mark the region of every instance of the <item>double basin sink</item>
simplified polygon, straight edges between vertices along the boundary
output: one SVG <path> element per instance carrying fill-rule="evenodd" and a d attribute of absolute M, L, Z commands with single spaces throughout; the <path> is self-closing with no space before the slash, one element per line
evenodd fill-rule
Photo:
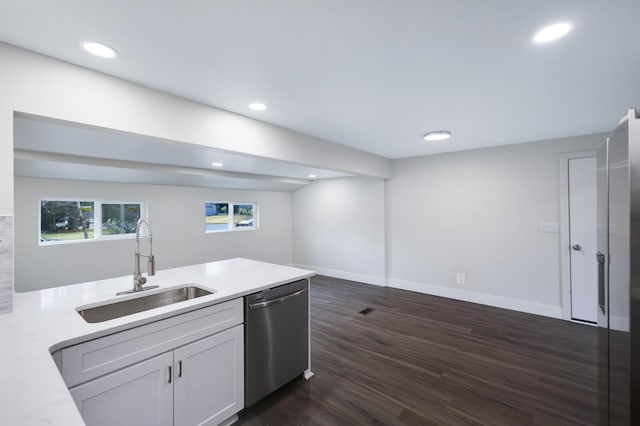
<path fill-rule="evenodd" d="M 89 323 L 97 323 L 169 305 L 213 294 L 215 290 L 211 291 L 203 289 L 195 285 L 189 284 L 182 287 L 170 289 L 132 299 L 125 300 L 118 302 L 113 302 L 93 307 L 80 310 L 77 312 Z"/>

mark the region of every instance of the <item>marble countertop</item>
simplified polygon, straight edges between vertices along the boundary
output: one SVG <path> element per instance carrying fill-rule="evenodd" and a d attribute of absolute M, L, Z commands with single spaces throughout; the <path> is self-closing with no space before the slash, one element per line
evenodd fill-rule
<path fill-rule="evenodd" d="M 138 294 L 116 296 L 117 292 L 132 289 L 132 275 L 121 277 L 24 293 L 15 293 L 14 298 L 14 309 L 12 313 L 0 315 L 0 423 L 8 425 L 85 425 L 53 360 L 51 352 L 67 346 L 158 320 L 198 308 L 208 306 L 292 281 L 313 276 L 313 271 L 239 258 L 158 271 L 149 279 L 147 285 L 159 285 L 161 288 Z M 99 305 L 113 301 L 130 299 L 181 286 L 185 284 L 195 284 L 205 289 L 216 290 L 214 294 L 99 323 L 89 324 L 77 313 L 77 309 Z"/>

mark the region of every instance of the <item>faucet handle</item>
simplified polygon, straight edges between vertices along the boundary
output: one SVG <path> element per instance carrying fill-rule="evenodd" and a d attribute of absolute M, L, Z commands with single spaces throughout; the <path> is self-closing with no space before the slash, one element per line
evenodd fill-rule
<path fill-rule="evenodd" d="M 150 277 L 151 276 L 155 275 L 155 262 L 153 254 L 148 257 L 147 273 Z"/>

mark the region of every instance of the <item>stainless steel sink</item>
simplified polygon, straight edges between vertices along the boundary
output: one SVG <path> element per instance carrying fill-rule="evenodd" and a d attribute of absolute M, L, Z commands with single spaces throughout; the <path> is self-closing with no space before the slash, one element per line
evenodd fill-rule
<path fill-rule="evenodd" d="M 97 323 L 121 317 L 180 302 L 212 294 L 216 291 L 209 291 L 193 285 L 187 285 L 183 287 L 171 289 L 161 292 L 119 302 L 110 303 L 77 311 L 88 323 Z"/>

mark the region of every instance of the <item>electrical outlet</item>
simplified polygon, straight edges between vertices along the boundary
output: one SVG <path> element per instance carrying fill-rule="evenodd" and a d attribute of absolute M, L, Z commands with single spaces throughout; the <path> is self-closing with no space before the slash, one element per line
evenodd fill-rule
<path fill-rule="evenodd" d="M 463 272 L 457 272 L 456 275 L 456 283 L 459 285 L 465 285 L 466 281 L 466 274 Z"/>
<path fill-rule="evenodd" d="M 558 224 L 557 222 L 541 222 L 540 225 L 540 232 L 545 233 L 558 233 L 559 229 Z"/>

